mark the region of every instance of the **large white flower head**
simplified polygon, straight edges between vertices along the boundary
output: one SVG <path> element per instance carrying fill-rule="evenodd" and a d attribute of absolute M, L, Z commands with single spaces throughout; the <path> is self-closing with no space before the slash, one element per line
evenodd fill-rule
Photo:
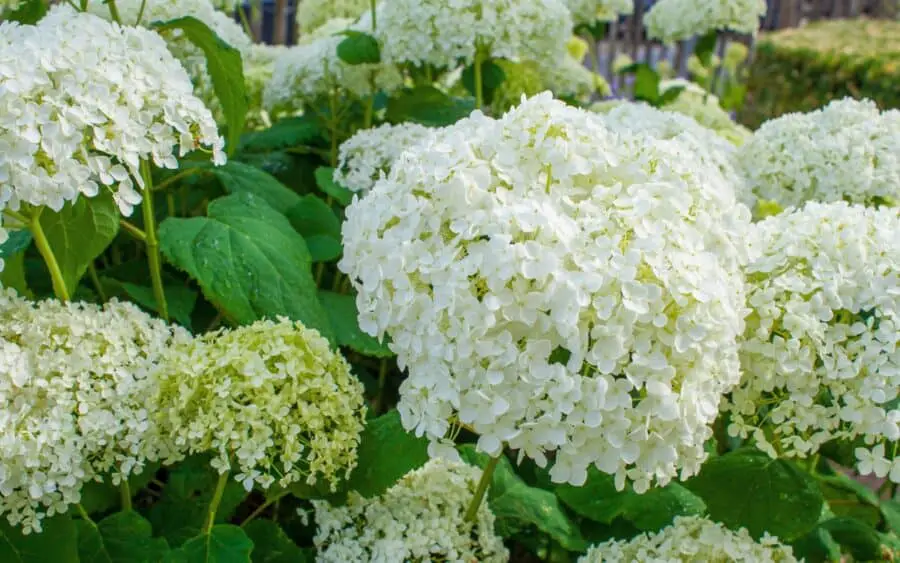
<path fill-rule="evenodd" d="M 211 148 L 215 162 L 224 162 L 223 145 L 211 113 L 193 93 L 190 80 L 161 37 L 150 30 L 118 26 L 63 5 L 55 7 L 35 26 L 21 26 L 7 22 L 0 24 L 0 204 L 18 209 L 20 202 L 60 210 L 65 202 L 96 195 L 103 185 L 112 191 L 121 211 L 128 216 L 140 198 L 138 190 L 144 186 L 139 172 L 140 160 L 151 160 L 159 167 L 178 168 L 177 157 L 197 148 Z"/>
<path fill-rule="evenodd" d="M 508 562 L 509 554 L 502 541 L 494 532 L 494 517 L 485 501 L 480 505 L 475 523 L 466 523 L 464 516 L 483 471 L 473 466 L 437 458 L 404 476 L 399 482 L 379 497 L 367 499 L 352 491 L 345 506 L 334 507 L 323 501 L 313 501 L 318 529 L 314 541 L 318 550 L 317 561 L 321 563 L 344 563 L 350 561 L 475 561 L 487 563 Z"/>
<path fill-rule="evenodd" d="M 400 365 L 409 369 L 398 404 L 405 427 L 438 443 L 457 421 L 479 433 L 478 449 L 495 456 L 505 444 L 545 465 L 547 452 L 557 451 L 551 474 L 556 482 L 584 483 L 589 464 L 616 476 L 621 487 L 628 478 L 640 489 L 698 469 L 721 395 L 739 380 L 736 337 L 743 331 L 742 240 L 750 212 L 735 203 L 732 191 L 716 182 L 717 174 L 677 142 L 614 134 L 597 115 L 565 105 L 546 93 L 527 100 L 497 121 L 477 113 L 402 153 L 387 177 L 348 207 L 343 230 L 345 249 L 340 266 L 356 286 L 360 327 L 372 335 L 390 334 Z"/>
<path fill-rule="evenodd" d="M 164 441 L 152 421 L 152 409 L 145 400 L 154 393 L 156 366 L 175 342 L 187 342 L 191 337 L 186 331 L 152 318 L 130 304 L 113 301 L 101 307 L 89 304 L 66 304 L 53 300 L 31 303 L 8 289 L 0 291 L 0 443 L 0 512 L 14 525 L 21 525 L 25 533 L 41 530 L 41 518 L 66 511 L 70 505 L 79 502 L 82 485 L 111 472 L 114 481 L 130 474 L 140 473 L 147 461 L 154 461 L 167 454 Z"/>
<path fill-rule="evenodd" d="M 758 541 L 754 540 L 745 528 L 733 531 L 719 523 L 698 517 L 679 516 L 674 519 L 673 524 L 656 533 L 645 533 L 629 540 L 610 540 L 591 548 L 588 553 L 579 559 L 579 563 L 691 563 L 699 561 L 710 563 L 798 563 L 791 547 L 780 543 L 778 539 L 766 534 Z"/>
<path fill-rule="evenodd" d="M 645 19 L 648 34 L 651 38 L 658 39 L 668 44 L 706 34 L 713 31 L 723 31 L 727 30 L 747 34 L 756 34 L 760 25 L 760 20 L 766 13 L 767 5 L 765 0 L 660 0 L 653 5 Z"/>
<path fill-rule="evenodd" d="M 256 484 L 266 489 L 276 482 L 281 486 L 302 482 L 312 485 L 322 482 L 332 487 L 354 467 L 365 411 L 362 384 L 351 374 L 344 358 L 329 349 L 328 343 L 318 332 L 286 319 L 262 321 L 232 330 L 207 333 L 189 346 L 170 352 L 169 360 L 163 369 L 159 395 L 155 402 L 160 426 L 170 434 L 174 451 L 189 453 L 209 452 L 213 457 L 212 465 L 220 472 L 234 470 L 236 479 L 249 490 Z"/>
<path fill-rule="evenodd" d="M 571 13 L 575 25 L 584 24 L 589 25 L 599 21 L 604 21 L 609 22 L 617 20 L 620 15 L 629 15 L 633 13 L 634 9 L 634 0 L 564 0 Z"/>
<path fill-rule="evenodd" d="M 825 204 L 810 202 L 800 210 L 786 212 L 757 223 L 750 241 L 757 255 L 747 268 L 751 311 L 741 352 L 744 379 L 723 407 L 731 413 L 730 434 L 751 438 L 771 455 L 807 457 L 829 439 L 865 437 L 869 443 L 900 439 L 900 411 L 891 405 L 900 390 L 900 251 L 900 213 L 895 207 L 876 210 L 840 202 Z"/>
<path fill-rule="evenodd" d="M 247 127 L 257 127 L 270 125 L 270 120 L 263 103 L 264 92 L 272 78 L 277 58 L 287 52 L 289 47 L 281 45 L 254 44 L 247 55 L 243 60 L 243 67 L 249 105 L 247 120 Z M 215 103 L 212 108 L 217 109 L 219 104 Z"/>
<path fill-rule="evenodd" d="M 431 136 L 435 129 L 412 123 L 403 123 L 398 125 L 386 124 L 370 129 L 359 131 L 346 141 L 340 145 L 338 164 L 334 176 L 335 181 L 353 191 L 368 192 L 378 179 L 390 171 L 392 164 L 406 149 Z"/>
<path fill-rule="evenodd" d="M 684 79 L 678 79 L 662 80 L 659 85 L 660 95 L 673 88 L 683 88 L 677 97 L 661 108 L 667 111 L 679 113 L 690 117 L 703 126 L 714 131 L 734 145 L 739 146 L 743 145 L 753 134 L 750 130 L 734 121 L 727 111 L 723 109 L 718 98 L 710 93 L 697 83 Z"/>
<path fill-rule="evenodd" d="M 403 86 L 403 76 L 394 65 L 381 63 L 350 65 L 341 60 L 337 53 L 338 46 L 346 37 L 338 32 L 333 24 L 325 23 L 328 33 L 313 31 L 315 38 L 290 48 L 276 58 L 272 77 L 263 94 L 263 106 L 270 112 L 293 112 L 299 110 L 307 103 L 343 90 L 357 97 L 369 96 L 380 90 L 390 92 Z M 361 23 L 356 23 L 345 29 L 364 31 L 367 27 Z"/>
<path fill-rule="evenodd" d="M 775 201 L 784 207 L 798 206 L 807 201 L 828 202 L 846 200 L 855 203 L 870 204 L 880 199 L 900 203 L 900 110 L 880 111 L 872 100 L 859 101 L 848 98 L 832 102 L 823 108 L 806 114 L 790 114 L 765 122 L 743 146 L 739 154 L 740 165 L 751 189 L 761 199 Z"/>
<path fill-rule="evenodd" d="M 440 68 L 453 69 L 461 63 L 472 63 L 479 48 L 487 56 L 496 58 L 523 59 L 551 63 L 563 59 L 572 27 L 571 15 L 562 0 L 385 0 L 378 5 L 376 36 L 381 44 L 384 60 L 399 64 L 430 65 Z"/>
<path fill-rule="evenodd" d="M 296 10 L 296 20 L 301 36 L 308 34 L 325 24 L 330 20 L 339 19 L 346 19 L 355 20 L 370 9 L 370 0 L 300 0 Z"/>
<path fill-rule="evenodd" d="M 647 135 L 656 139 L 674 139 L 695 151 L 695 158 L 702 160 L 715 167 L 721 174 L 724 181 L 744 203 L 752 205 L 752 197 L 747 193 L 742 176 L 737 169 L 736 155 L 737 149 L 733 144 L 715 132 L 699 124 L 692 118 L 682 114 L 653 107 L 647 104 L 638 102 L 626 102 L 618 105 L 601 114 L 605 124 L 615 131 Z"/>

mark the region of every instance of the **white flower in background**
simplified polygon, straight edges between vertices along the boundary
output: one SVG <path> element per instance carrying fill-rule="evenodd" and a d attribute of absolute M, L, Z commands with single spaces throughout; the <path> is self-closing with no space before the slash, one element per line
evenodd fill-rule
<path fill-rule="evenodd" d="M 289 47 L 281 45 L 254 44 L 247 55 L 243 60 L 243 68 L 249 106 L 247 120 L 247 128 L 271 126 L 271 121 L 263 103 L 264 93 L 274 73 L 275 63 L 278 57 L 288 51 Z M 217 113 L 219 109 L 218 101 L 212 106 Z"/>
<path fill-rule="evenodd" d="M 761 19 L 766 13 L 767 5 L 765 0 L 659 0 L 652 7 L 644 19 L 648 34 L 651 38 L 660 40 L 668 44 L 706 34 L 710 32 L 730 30 L 739 33 L 754 34 L 758 31 Z"/>
<path fill-rule="evenodd" d="M 340 145 L 338 164 L 334 176 L 335 181 L 353 191 L 368 192 L 378 179 L 389 172 L 394 161 L 408 148 L 434 134 L 435 129 L 412 123 L 404 123 L 399 125 L 386 124 L 370 129 L 358 131 L 349 139 Z"/>
<path fill-rule="evenodd" d="M 806 114 L 793 113 L 765 122 L 743 146 L 739 154 L 740 163 L 750 187 L 759 198 L 778 202 L 783 207 L 798 206 L 807 201 L 828 202 L 846 200 L 855 203 L 870 204 L 879 199 L 900 203 L 900 110 L 880 112 L 874 102 L 846 99 L 832 102 L 823 108 Z"/>
<path fill-rule="evenodd" d="M 0 15 L 7 11 L 11 12 L 19 8 L 22 0 L 0 0 Z"/>
<path fill-rule="evenodd" d="M 301 37 L 312 32 L 326 23 L 330 20 L 343 19 L 355 20 L 370 9 L 370 0 L 299 0 L 296 11 L 296 20 Z"/>
<path fill-rule="evenodd" d="M 328 33 L 313 32 L 314 39 L 290 48 L 276 58 L 272 77 L 263 94 L 263 106 L 272 113 L 295 112 L 307 103 L 318 98 L 329 96 L 339 88 L 359 97 L 369 96 L 380 90 L 390 92 L 402 86 L 403 78 L 399 71 L 391 64 L 370 64 L 350 65 L 338 58 L 337 47 L 345 39 L 344 35 L 334 34 L 338 31 L 333 24 L 326 24 Z M 366 29 L 363 23 L 355 23 L 349 29 Z"/>
<path fill-rule="evenodd" d="M 82 485 L 110 472 L 115 483 L 122 477 L 141 472 L 145 463 L 167 455 L 162 437 L 152 421 L 153 409 L 146 400 L 155 390 L 154 366 L 163 358 L 171 344 L 191 340 L 187 332 L 149 316 L 130 304 L 111 301 L 102 307 L 80 303 L 66 304 L 53 300 L 31 303 L 8 289 L 0 292 L 0 485 L 0 511 L 12 525 L 20 525 L 25 533 L 41 530 L 41 518 L 66 511 L 70 505 L 79 502 Z"/>
<path fill-rule="evenodd" d="M 702 561 L 708 562 L 761 563 L 797 563 L 790 546 L 781 544 L 777 538 L 766 534 L 758 541 L 754 540 L 746 529 L 742 528 L 735 532 L 718 523 L 699 517 L 677 516 L 671 525 L 656 533 L 645 533 L 629 540 L 610 540 L 591 548 L 588 553 L 579 559 L 579 563 L 690 563 Z"/>
<path fill-rule="evenodd" d="M 715 167 L 721 174 L 724 181 L 742 202 L 752 205 L 753 199 L 747 192 L 742 177 L 737 171 L 736 154 L 737 150 L 735 146 L 717 133 L 701 125 L 690 117 L 663 109 L 658 109 L 644 103 L 636 102 L 627 102 L 616 106 L 601 114 L 604 123 L 614 131 L 646 135 L 655 139 L 676 140 L 695 153 L 694 157 Z"/>
<path fill-rule="evenodd" d="M 786 212 L 756 223 L 750 242 L 757 257 L 746 269 L 749 287 L 748 302 L 751 308 L 741 352 L 744 379 L 723 407 L 731 413 L 730 434 L 753 439 L 767 452 L 787 457 L 806 457 L 815 453 L 821 445 L 832 439 L 864 437 L 868 443 L 900 440 L 900 412 L 892 405 L 900 387 L 900 249 L 900 211 L 894 208 L 871 209 L 842 202 L 823 204 L 812 201 L 800 210 Z"/>
<path fill-rule="evenodd" d="M 317 559 L 319 563 L 427 561 L 457 561 L 495 563 L 508 562 L 509 554 L 502 541 L 494 532 L 494 517 L 485 501 L 481 503 L 475 523 L 465 523 L 464 516 L 482 472 L 479 468 L 435 458 L 421 468 L 409 473 L 380 497 L 367 499 L 352 491 L 345 506 L 332 507 L 325 501 L 313 501 L 318 529 L 314 541 L 318 550 Z"/>
<path fill-rule="evenodd" d="M 660 95 L 672 88 L 680 87 L 684 88 L 675 99 L 667 103 L 662 109 L 691 117 L 703 126 L 714 131 L 734 145 L 741 146 L 752 136 L 752 132 L 742 125 L 736 123 L 722 107 L 718 98 L 710 93 L 697 83 L 682 79 L 672 79 L 659 82 Z"/>
<path fill-rule="evenodd" d="M 66 201 L 74 201 L 81 195 L 93 197 L 104 187 L 111 190 L 122 213 L 128 216 L 141 198 L 140 160 L 145 159 L 162 168 L 178 168 L 177 158 L 196 148 L 211 149 L 215 163 L 224 163 L 223 143 L 210 112 L 194 94 L 189 78 L 160 36 L 149 30 L 119 26 L 63 5 L 55 7 L 35 26 L 21 26 L 7 22 L 0 24 L 0 184 L 0 206 L 16 209 L 23 203 L 60 210 Z"/>
<path fill-rule="evenodd" d="M 360 327 L 373 336 L 389 333 L 401 367 L 410 371 L 402 386 L 399 408 L 405 427 L 438 443 L 459 419 L 480 435 L 478 449 L 495 456 L 505 444 L 545 466 L 548 452 L 557 452 L 551 474 L 555 482 L 584 483 L 589 465 L 616 476 L 621 487 L 628 478 L 638 490 L 698 471 L 721 396 L 739 381 L 736 337 L 743 332 L 744 292 L 739 266 L 745 261 L 743 239 L 750 218 L 717 173 L 677 142 L 613 133 L 594 114 L 564 105 L 546 93 L 527 100 L 497 121 L 476 113 L 405 151 L 369 193 L 349 206 L 343 229 L 345 254 L 339 265 L 356 286 Z"/>
<path fill-rule="evenodd" d="M 555 65 L 549 65 L 539 70 L 545 81 L 546 88 L 552 91 L 559 96 L 573 97 L 578 100 L 589 100 L 595 93 L 604 96 L 608 95 L 611 91 L 608 84 L 602 76 L 593 72 L 580 61 L 567 55 Z"/>
<path fill-rule="evenodd" d="M 467 64 L 474 60 L 477 48 L 481 48 L 485 54 L 495 58 L 528 59 L 540 63 L 553 63 L 563 58 L 572 27 L 571 15 L 562 0 L 427 0 L 385 0 L 378 5 L 377 28 L 375 34 L 382 46 L 382 55 L 385 61 L 399 64 L 430 65 L 440 68 L 454 69 L 461 61 Z"/>
<path fill-rule="evenodd" d="M 620 15 L 629 15 L 633 13 L 634 9 L 634 0 L 564 0 L 567 6 L 571 12 L 573 21 L 575 25 L 584 24 L 589 25 L 599 21 L 616 21 Z"/>
<path fill-rule="evenodd" d="M 283 487 L 297 482 L 312 485 L 322 482 L 332 487 L 356 465 L 356 452 L 365 417 L 363 387 L 351 373 L 345 359 L 329 349 L 328 342 L 316 331 L 282 318 L 278 322 L 262 321 L 232 330 L 207 333 L 188 346 L 170 351 L 162 370 L 158 397 L 153 401 L 160 427 L 171 437 L 174 451 L 190 454 L 207 452 L 213 455 L 212 465 L 220 472 L 231 470 L 248 491 L 256 484 L 266 489 L 275 483 Z"/>

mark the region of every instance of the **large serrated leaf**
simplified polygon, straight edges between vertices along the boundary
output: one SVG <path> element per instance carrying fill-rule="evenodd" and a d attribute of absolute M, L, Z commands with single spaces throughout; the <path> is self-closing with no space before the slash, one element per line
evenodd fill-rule
<path fill-rule="evenodd" d="M 162 561 L 169 551 L 169 547 L 165 539 L 152 537 L 152 525 L 135 511 L 127 511 L 113 514 L 95 524 L 84 520 L 78 521 L 78 550 L 81 563 L 148 563 Z"/>
<path fill-rule="evenodd" d="M 160 32 L 177 29 L 183 32 L 186 38 L 203 51 L 206 58 L 208 72 L 212 81 L 215 93 L 221 105 L 228 126 L 227 145 L 228 154 L 232 154 L 237 148 L 243 131 L 249 104 L 247 96 L 241 55 L 239 51 L 225 42 L 203 22 L 193 17 L 188 16 L 163 22 L 156 22 L 153 27 Z"/>
<path fill-rule="evenodd" d="M 248 194 L 238 194 L 214 200 L 208 207 L 208 216 L 185 219 L 171 218 L 164 221 L 160 228 L 161 250 L 170 262 L 196 280 L 207 298 L 238 324 L 248 324 L 260 319 L 282 316 L 297 320 L 318 331 L 332 342 L 336 342 L 328 316 L 318 299 L 316 285 L 311 272 L 311 258 L 303 239 L 291 226 L 287 219 L 259 198 Z"/>

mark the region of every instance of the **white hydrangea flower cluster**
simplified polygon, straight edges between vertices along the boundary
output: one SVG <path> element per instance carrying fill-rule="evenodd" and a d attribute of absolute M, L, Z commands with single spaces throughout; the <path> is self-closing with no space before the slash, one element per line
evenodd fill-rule
<path fill-rule="evenodd" d="M 210 112 L 193 93 L 191 82 L 178 61 L 170 54 L 162 38 L 150 30 L 122 27 L 62 5 L 54 7 L 36 26 L 22 26 L 7 22 L 0 24 L 0 199 L 0 205 L 16 209 L 23 203 L 60 210 L 66 201 L 95 196 L 102 186 L 112 190 L 122 213 L 128 216 L 141 198 L 138 190 L 144 187 L 138 170 L 142 159 L 151 159 L 158 167 L 177 168 L 176 145 L 179 157 L 196 148 L 210 148 L 216 163 L 224 162 L 223 141 Z"/>
<path fill-rule="evenodd" d="M 830 102 L 825 108 L 804 114 L 788 114 L 764 123 L 743 146 L 738 156 L 741 167 L 750 187 L 759 198 L 777 202 L 784 207 L 798 206 L 809 200 L 827 202 L 845 200 L 855 203 L 870 204 L 879 199 L 900 203 L 900 110 L 879 111 L 874 101 L 846 99 Z"/>
<path fill-rule="evenodd" d="M 377 180 L 389 172 L 394 161 L 408 148 L 433 135 L 437 130 L 414 123 L 403 123 L 398 125 L 386 124 L 370 129 L 358 131 L 349 139 L 340 145 L 338 163 L 334 176 L 334 181 L 353 191 L 366 192 L 371 189 Z"/>
<path fill-rule="evenodd" d="M 328 33 L 314 31 L 309 42 L 299 44 L 287 50 L 276 59 L 272 76 L 263 93 L 263 105 L 270 112 L 277 113 L 298 111 L 306 102 L 330 95 L 339 88 L 359 97 L 367 97 L 380 90 L 390 92 L 403 86 L 403 76 L 393 64 L 370 64 L 350 65 L 338 58 L 337 47 L 346 37 L 335 33 L 339 31 L 334 23 L 325 23 Z M 358 22 L 345 29 L 367 30 L 364 22 Z"/>
<path fill-rule="evenodd" d="M 723 109 L 718 98 L 710 93 L 697 83 L 684 79 L 671 79 L 661 81 L 659 88 L 661 94 L 672 88 L 681 87 L 683 89 L 676 98 L 665 105 L 662 109 L 691 117 L 701 125 L 712 130 L 735 146 L 741 146 L 753 135 L 750 130 L 734 121 L 727 111 Z"/>
<path fill-rule="evenodd" d="M 767 5 L 765 0 L 659 0 L 652 7 L 644 19 L 649 37 L 660 40 L 667 44 L 704 35 L 710 32 L 728 30 L 740 33 L 755 35 L 759 28 L 761 19 L 766 13 Z"/>
<path fill-rule="evenodd" d="M 691 563 L 700 561 L 712 563 L 798 563 L 791 547 L 780 543 L 778 538 L 766 534 L 758 541 L 754 540 L 745 528 L 733 531 L 719 523 L 698 517 L 679 516 L 674 519 L 673 524 L 656 533 L 645 533 L 629 540 L 611 540 L 595 546 L 579 559 L 579 563 Z"/>
<path fill-rule="evenodd" d="M 746 267 L 749 287 L 748 302 L 752 309 L 741 351 L 741 359 L 745 377 L 722 408 L 731 412 L 730 434 L 752 439 L 772 456 L 805 457 L 814 454 L 822 444 L 832 439 L 864 437 L 868 443 L 900 440 L 900 411 L 892 405 L 900 390 L 900 240 L 900 211 L 894 208 L 871 209 L 842 202 L 826 204 L 811 202 L 800 210 L 786 212 L 756 223 L 750 242 L 757 257 Z"/>
<path fill-rule="evenodd" d="M 313 501 L 318 529 L 314 541 L 318 550 L 317 561 L 321 563 L 343 563 L 351 561 L 476 561 L 486 563 L 508 562 L 509 554 L 502 541 L 494 532 L 494 517 L 485 501 L 481 503 L 474 523 L 465 523 L 464 516 L 482 472 L 476 467 L 439 458 L 409 473 L 380 497 L 367 499 L 352 491 L 345 506 L 332 507 L 325 501 Z"/>
<path fill-rule="evenodd" d="M 558 95 L 572 97 L 578 100 L 589 100 L 595 93 L 605 97 L 611 92 L 609 85 L 603 77 L 593 72 L 580 61 L 570 56 L 566 57 L 557 63 L 540 69 L 541 74 L 544 78 L 546 87 Z"/>
<path fill-rule="evenodd" d="M 572 27 L 571 16 L 563 0 L 452 0 L 385 0 L 378 5 L 376 36 L 381 44 L 383 60 L 397 64 L 430 65 L 440 68 L 454 69 L 461 62 L 472 63 L 479 48 L 487 56 L 517 60 L 526 59 L 551 65 L 563 58 Z"/>
<path fill-rule="evenodd" d="M 617 20 L 620 15 L 629 15 L 633 13 L 634 9 L 634 0 L 565 0 L 570 11 L 575 25 L 584 24 L 589 25 L 599 21 L 604 21 L 609 22 Z"/>
<path fill-rule="evenodd" d="M 242 62 L 249 106 L 246 124 L 248 128 L 267 127 L 271 125 L 270 117 L 264 107 L 263 99 L 265 90 L 272 78 L 276 59 L 288 51 L 289 47 L 281 45 L 254 44 Z M 213 104 L 214 109 L 218 109 L 219 103 Z"/>
<path fill-rule="evenodd" d="M 370 9 L 370 0 L 300 0 L 296 10 L 296 19 L 300 36 L 308 34 L 325 24 L 330 20 L 339 19 L 347 19 L 354 21 Z"/>
<path fill-rule="evenodd" d="M 41 531 L 41 518 L 66 511 L 70 505 L 79 502 L 82 485 L 111 472 L 114 481 L 142 471 L 145 463 L 168 455 L 164 440 L 152 422 L 153 408 L 146 403 L 154 387 L 154 371 L 171 345 L 190 340 L 188 332 L 151 317 L 130 304 L 111 301 L 102 307 L 80 303 L 66 304 L 53 300 L 31 303 L 8 289 L 0 291 L 0 444 L 0 510 L 12 525 L 21 525 L 24 533 Z"/>
<path fill-rule="evenodd" d="M 694 152 L 694 157 L 711 165 L 721 173 L 723 180 L 743 203 L 752 205 L 753 197 L 747 193 L 742 175 L 738 172 L 736 158 L 737 149 L 733 144 L 713 131 L 699 124 L 692 118 L 682 114 L 652 107 L 648 104 L 637 102 L 629 102 L 616 105 L 601 115 L 606 125 L 615 131 L 646 135 L 656 139 L 675 139 Z"/>
<path fill-rule="evenodd" d="M 389 332 L 400 366 L 409 369 L 399 404 L 404 426 L 438 445 L 458 420 L 479 434 L 478 449 L 495 456 L 505 444 L 545 466 L 548 452 L 557 452 L 551 475 L 556 482 L 584 483 L 589 465 L 616 476 L 619 487 L 631 480 L 637 490 L 696 472 L 706 455 L 703 449 L 721 397 L 740 380 L 737 338 L 743 331 L 744 289 L 740 266 L 746 259 L 743 240 L 750 215 L 716 173 L 677 142 L 614 134 L 597 115 L 562 104 L 547 93 L 531 98 L 496 121 L 477 113 L 404 152 L 367 196 L 349 205 L 343 231 L 345 252 L 339 267 L 354 281 L 361 329 L 377 337 Z"/>
<path fill-rule="evenodd" d="M 159 396 L 155 401 L 160 431 L 172 437 L 174 451 L 189 453 L 211 452 L 214 456 L 212 464 L 221 473 L 236 467 L 235 478 L 249 490 L 256 484 L 266 489 L 274 483 L 284 486 L 299 482 L 315 485 L 322 481 L 333 487 L 356 465 L 356 452 L 366 413 L 362 386 L 352 374 L 344 358 L 330 350 L 328 343 L 318 332 L 281 317 L 278 321 L 262 321 L 232 330 L 209 333 L 197 338 L 192 344 L 170 352 L 159 382 Z"/>

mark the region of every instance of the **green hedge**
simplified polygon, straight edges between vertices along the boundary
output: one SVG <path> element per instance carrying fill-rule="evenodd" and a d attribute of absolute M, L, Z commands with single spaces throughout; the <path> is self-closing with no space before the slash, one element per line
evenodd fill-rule
<path fill-rule="evenodd" d="M 830 101 L 848 96 L 871 99 L 884 109 L 900 107 L 900 21 L 855 19 L 820 21 L 801 28 L 784 30 L 762 35 L 758 43 L 754 61 L 749 72 L 747 103 L 740 116 L 740 120 L 753 129 L 767 119 L 794 111 L 807 111 L 820 107 Z"/>

